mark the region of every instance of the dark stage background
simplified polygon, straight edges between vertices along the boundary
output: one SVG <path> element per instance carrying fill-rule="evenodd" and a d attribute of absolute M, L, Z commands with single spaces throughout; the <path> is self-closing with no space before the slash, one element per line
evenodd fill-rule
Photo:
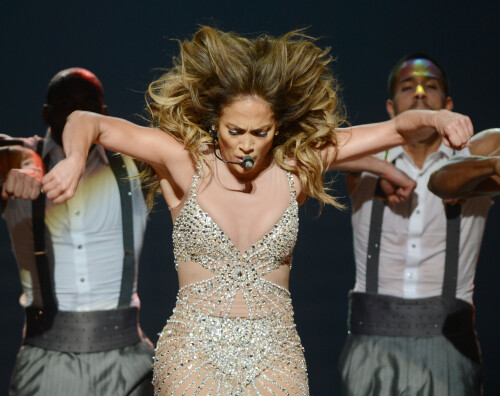
<path fill-rule="evenodd" d="M 279 35 L 296 28 L 307 27 L 310 35 L 321 36 L 320 45 L 332 47 L 332 53 L 337 59 L 334 69 L 340 80 L 350 121 L 355 124 L 385 120 L 386 78 L 393 63 L 406 52 L 423 51 L 436 58 L 448 71 L 456 110 L 470 115 L 477 131 L 499 125 L 499 51 L 498 2 L 464 1 L 435 2 L 321 1 L 190 1 L 124 2 L 22 1 L 4 0 L 0 6 L 1 101 L 0 112 L 0 132 L 17 136 L 42 135 L 46 132 L 41 120 L 41 110 L 48 81 L 60 69 L 79 65 L 94 71 L 104 84 L 110 114 L 141 123 L 139 116 L 143 108 L 143 93 L 150 81 L 159 73 L 155 68 L 168 67 L 178 45 L 169 39 L 190 37 L 200 23 L 248 34 L 263 32 Z M 337 362 L 346 333 L 346 294 L 353 284 L 354 274 L 349 213 L 326 208 L 318 219 L 316 203 L 310 202 L 301 209 L 301 229 L 294 257 L 291 286 L 298 328 L 306 351 L 312 395 L 336 395 L 340 393 Z M 142 257 L 139 286 L 142 303 L 142 326 L 154 342 L 173 306 L 177 287 L 171 248 L 171 222 L 164 204 L 160 204 L 150 219 Z M 498 270 L 500 210 L 497 203 L 490 212 L 476 280 L 477 327 L 483 350 L 485 373 L 486 395 L 500 395 L 498 327 Z M 3 220 L 0 224 L 0 298 L 2 310 L 0 317 L 0 394 L 7 394 L 7 383 L 21 338 L 23 313 L 17 301 L 21 291 L 18 274 Z M 336 194 L 346 197 L 343 176 L 338 176 L 335 184 Z"/>

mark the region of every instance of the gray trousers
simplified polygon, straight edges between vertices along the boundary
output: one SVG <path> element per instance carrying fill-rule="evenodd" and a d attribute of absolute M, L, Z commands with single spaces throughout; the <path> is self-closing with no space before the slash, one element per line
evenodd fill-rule
<path fill-rule="evenodd" d="M 144 396 L 153 394 L 152 377 L 152 358 L 154 353 L 150 343 L 144 341 L 134 345 L 111 351 L 91 353 L 69 353 L 45 350 L 41 348 L 27 345 L 23 346 L 19 352 L 9 388 L 9 396 L 91 396 L 117 395 Z"/>
<path fill-rule="evenodd" d="M 340 358 L 340 367 L 343 386 L 343 396 L 395 396 L 399 395 L 412 396 L 474 396 L 482 394 L 482 373 L 481 366 L 458 351 L 452 343 L 443 336 L 425 337 L 390 337 L 350 334 Z"/>

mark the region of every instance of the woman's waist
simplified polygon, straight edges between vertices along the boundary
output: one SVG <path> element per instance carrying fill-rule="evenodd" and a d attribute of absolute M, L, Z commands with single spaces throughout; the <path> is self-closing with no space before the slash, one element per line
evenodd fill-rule
<path fill-rule="evenodd" d="M 187 285 L 179 290 L 176 308 L 191 315 L 204 315 L 222 318 L 246 318 L 253 319 L 277 316 L 293 316 L 293 311 L 290 294 L 287 290 L 264 280 L 253 284 L 233 285 L 215 278 Z"/>
<path fill-rule="evenodd" d="M 255 282 L 263 281 L 271 283 L 277 287 L 282 288 L 288 291 L 290 272 L 290 266 L 286 264 L 280 265 L 265 265 L 258 263 L 255 265 L 244 263 L 228 263 L 204 264 L 193 261 L 185 261 L 178 264 L 177 268 L 179 280 L 179 287 L 182 288 L 202 282 L 210 280 L 214 283 L 218 281 L 224 283 L 239 284 L 243 286 L 247 285 L 251 286 Z"/>

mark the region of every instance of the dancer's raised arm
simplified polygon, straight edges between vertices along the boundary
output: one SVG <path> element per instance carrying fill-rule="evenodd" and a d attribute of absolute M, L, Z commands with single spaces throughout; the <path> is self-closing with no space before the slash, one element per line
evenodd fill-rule
<path fill-rule="evenodd" d="M 327 149 L 325 158 L 330 168 L 336 167 L 335 162 L 352 159 L 382 151 L 392 147 L 424 140 L 437 131 L 442 138 L 446 145 L 458 150 L 466 147 L 473 134 L 473 127 L 469 117 L 446 110 L 433 111 L 427 110 L 410 110 L 398 115 L 393 119 L 383 122 L 338 129 L 338 145 L 336 157 L 334 148 Z"/>

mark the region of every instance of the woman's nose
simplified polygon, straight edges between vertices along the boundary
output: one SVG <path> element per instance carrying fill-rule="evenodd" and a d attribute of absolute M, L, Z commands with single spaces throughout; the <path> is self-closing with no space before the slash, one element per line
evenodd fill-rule
<path fill-rule="evenodd" d="M 241 150 L 246 153 L 253 151 L 253 147 L 254 145 L 253 140 L 251 136 L 242 136 L 242 138 L 239 145 Z"/>

